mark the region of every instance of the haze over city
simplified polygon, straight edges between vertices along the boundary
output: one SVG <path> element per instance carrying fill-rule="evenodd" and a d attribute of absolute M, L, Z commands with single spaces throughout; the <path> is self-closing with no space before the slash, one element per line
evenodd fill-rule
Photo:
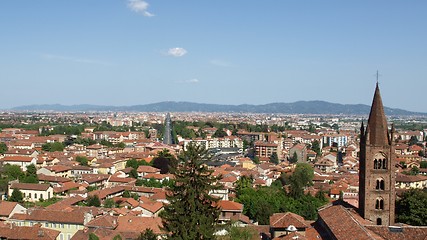
<path fill-rule="evenodd" d="M 1 1 L 0 6 L 0 78 L 1 82 L 0 109 L 29 104 L 65 104 L 132 105 L 168 101 L 183 101 L 224 104 L 262 104 L 274 102 L 292 102 L 302 100 L 322 100 L 337 103 L 370 104 L 376 80 L 375 73 L 379 70 L 382 95 L 386 106 L 427 113 L 423 91 L 427 86 L 426 5 L 426 1 L 325 1 L 165 1 L 143 0 L 92 1 L 46 1 Z"/>

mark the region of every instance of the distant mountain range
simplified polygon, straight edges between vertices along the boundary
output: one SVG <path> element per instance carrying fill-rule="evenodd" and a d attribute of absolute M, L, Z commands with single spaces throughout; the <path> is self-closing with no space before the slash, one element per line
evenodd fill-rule
<path fill-rule="evenodd" d="M 248 104 L 236 105 L 207 104 L 187 102 L 177 102 L 170 101 L 142 105 L 124 106 L 112 106 L 90 105 L 86 104 L 78 105 L 63 105 L 59 104 L 39 105 L 31 105 L 15 107 L 9 110 L 18 111 L 52 111 L 75 112 L 104 111 L 118 111 L 141 112 L 223 112 L 246 113 L 272 113 L 295 114 L 339 114 L 350 115 L 369 114 L 370 106 L 362 104 L 340 104 L 323 101 L 299 101 L 291 103 L 274 103 L 259 105 L 252 105 Z M 412 112 L 400 109 L 384 107 L 386 115 L 427 115 L 427 113 Z"/>

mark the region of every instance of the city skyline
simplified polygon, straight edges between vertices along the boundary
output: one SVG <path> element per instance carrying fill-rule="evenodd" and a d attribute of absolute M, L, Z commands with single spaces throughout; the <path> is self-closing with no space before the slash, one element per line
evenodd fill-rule
<path fill-rule="evenodd" d="M 182 101 L 218 104 L 259 104 L 316 100 L 347 104 L 370 104 L 372 89 L 376 82 L 376 70 L 380 72 L 379 80 L 385 105 L 389 107 L 427 113 L 427 107 L 422 103 L 424 90 L 427 86 L 427 71 L 424 66 L 427 62 L 426 32 L 424 28 L 427 22 L 424 12 L 427 3 L 420 1 L 405 3 L 397 1 L 318 2 L 257 2 L 229 1 L 201 2 L 197 1 L 177 2 L 142 0 L 99 2 L 88 4 L 84 1 L 61 2 L 45 0 L 36 2 L 8 1 L 0 2 L 0 27 L 3 31 L 0 47 L 0 76 L 3 91 L 0 95 L 0 109 L 33 104 L 87 104 L 116 106 L 146 104 L 167 101 Z"/>

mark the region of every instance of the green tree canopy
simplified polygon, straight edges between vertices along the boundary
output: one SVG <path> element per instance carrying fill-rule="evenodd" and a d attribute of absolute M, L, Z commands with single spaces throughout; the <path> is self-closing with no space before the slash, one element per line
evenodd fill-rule
<path fill-rule="evenodd" d="M 217 129 L 213 135 L 211 136 L 213 137 L 222 138 L 228 135 L 227 134 L 222 128 L 218 128 L 220 129 Z"/>
<path fill-rule="evenodd" d="M 224 236 L 221 236 L 216 239 L 221 240 L 250 240 L 259 239 L 259 235 L 257 231 L 255 229 L 248 227 L 243 227 L 231 226 L 227 229 L 228 234 Z"/>
<path fill-rule="evenodd" d="M 19 166 L 15 165 L 6 164 L 3 168 L 3 175 L 9 180 L 10 180 L 23 179 L 21 178 L 25 175 L 24 173 Z"/>
<path fill-rule="evenodd" d="M 37 172 L 36 167 L 34 164 L 31 164 L 27 166 L 26 172 L 27 176 L 36 175 L 37 175 L 36 170 Z"/>
<path fill-rule="evenodd" d="M 173 172 L 173 169 L 176 168 L 178 160 L 166 149 L 161 150 L 163 151 L 158 152 L 157 156 L 152 160 L 152 165 L 157 168 L 160 169 L 160 173 L 163 174 Z"/>
<path fill-rule="evenodd" d="M 170 194 L 167 195 L 170 204 L 165 206 L 164 210 L 161 215 L 163 223 L 164 230 L 169 233 L 171 239 L 214 239 L 215 225 L 218 219 L 220 211 L 216 206 L 217 199 L 209 195 L 209 192 L 218 188 L 214 185 L 218 179 L 212 175 L 213 171 L 208 169 L 206 165 L 203 165 L 204 161 L 208 158 L 207 153 L 201 146 L 190 144 L 184 152 L 179 157 L 180 163 L 174 173 L 175 177 L 175 184 L 169 188 Z"/>
<path fill-rule="evenodd" d="M 2 154 L 8 151 L 8 147 L 7 146 L 4 142 L 0 142 L 0 154 Z"/>
<path fill-rule="evenodd" d="M 312 142 L 311 147 L 311 151 L 312 149 L 315 153 L 316 151 L 317 156 L 321 155 L 321 150 L 319 141 L 316 140 Z"/>
<path fill-rule="evenodd" d="M 408 145 L 412 146 L 413 145 L 417 144 L 418 142 L 418 140 L 416 136 L 411 136 L 410 140 L 408 141 Z"/>
<path fill-rule="evenodd" d="M 291 196 L 298 197 L 302 195 L 303 195 L 305 186 L 306 187 L 312 185 L 312 180 L 314 176 L 314 171 L 312 167 L 309 164 L 305 163 L 298 163 L 293 173 L 289 178 L 290 186 L 290 192 Z"/>
<path fill-rule="evenodd" d="M 270 159 L 269 159 L 271 163 L 276 164 L 276 165 L 279 164 L 279 160 L 278 156 L 276 152 L 274 152 L 270 157 Z"/>
<path fill-rule="evenodd" d="M 403 193 L 401 199 L 396 202 L 396 213 L 397 217 L 396 218 L 397 222 L 405 223 L 410 225 L 421 226 L 427 226 L 427 192 L 419 189 L 412 189 Z"/>
<path fill-rule="evenodd" d="M 139 160 L 139 161 L 133 158 L 134 159 L 131 159 L 127 161 L 126 162 L 126 167 L 131 167 L 135 169 L 136 169 L 140 166 L 144 165 L 148 166 L 150 165 L 147 161 L 143 160 Z"/>
<path fill-rule="evenodd" d="M 18 189 L 14 189 L 12 192 L 11 197 L 10 195 L 9 201 L 16 202 L 22 202 L 23 200 L 23 193 Z"/>
<path fill-rule="evenodd" d="M 245 188 L 237 195 L 237 201 L 244 205 L 243 213 L 251 219 L 253 219 L 262 225 L 269 224 L 269 218 L 273 213 L 284 212 L 292 212 L 301 215 L 306 219 L 315 220 L 317 217 L 317 208 L 328 202 L 321 198 L 317 198 L 310 195 L 302 195 L 295 197 L 289 195 L 281 188 L 271 186 L 269 187 Z"/>
<path fill-rule="evenodd" d="M 104 202 L 103 206 L 106 208 L 111 208 L 115 206 L 115 203 L 113 199 L 111 198 L 104 200 Z"/>
<path fill-rule="evenodd" d="M 89 236 L 89 238 L 87 239 L 92 240 L 99 240 L 99 238 L 96 234 L 92 233 L 90 233 Z"/>
<path fill-rule="evenodd" d="M 98 195 L 92 195 L 94 196 L 89 196 L 86 201 L 87 201 L 87 206 L 92 206 L 99 207 L 101 206 L 101 202 Z"/>
<path fill-rule="evenodd" d="M 140 236 L 136 239 L 139 240 L 157 240 L 157 236 L 153 231 L 151 228 L 147 228 L 144 232 L 141 232 Z"/>
<path fill-rule="evenodd" d="M 252 183 L 253 185 L 254 180 L 252 176 L 248 177 L 249 176 L 241 176 L 235 183 L 235 189 L 238 195 L 242 190 L 243 190 L 247 188 L 252 188 Z"/>
<path fill-rule="evenodd" d="M 298 161 L 298 156 L 296 152 L 293 152 L 293 154 L 291 158 L 289 158 L 289 162 L 292 163 L 297 163 Z"/>
<path fill-rule="evenodd" d="M 45 151 L 50 152 L 63 151 L 64 149 L 64 144 L 60 142 L 56 142 L 52 143 L 46 143 L 42 145 L 42 150 Z"/>
<path fill-rule="evenodd" d="M 79 165 L 84 166 L 89 166 L 88 162 L 88 158 L 85 156 L 76 156 L 76 161 L 79 162 Z"/>

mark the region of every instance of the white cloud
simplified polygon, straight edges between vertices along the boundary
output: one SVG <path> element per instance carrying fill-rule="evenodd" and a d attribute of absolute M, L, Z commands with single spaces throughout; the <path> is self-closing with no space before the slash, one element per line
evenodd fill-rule
<path fill-rule="evenodd" d="M 178 81 L 178 83 L 189 84 L 196 84 L 200 82 L 198 79 L 194 78 L 192 79 L 185 80 L 181 81 Z"/>
<path fill-rule="evenodd" d="M 211 64 L 222 67 L 230 67 L 233 65 L 230 63 L 222 60 L 214 59 L 210 61 Z"/>
<path fill-rule="evenodd" d="M 135 12 L 140 13 L 147 17 L 151 17 L 155 16 L 155 15 L 147 11 L 149 4 L 143 0 L 128 0 L 128 6 L 131 10 Z"/>
<path fill-rule="evenodd" d="M 185 82 L 189 83 L 199 83 L 199 80 L 194 78 L 195 79 L 190 79 Z"/>
<path fill-rule="evenodd" d="M 170 48 L 167 53 L 167 55 L 177 57 L 181 57 L 185 55 L 186 53 L 187 55 L 187 50 L 183 48 L 177 47 L 175 48 Z"/>
<path fill-rule="evenodd" d="M 47 54 L 42 54 L 41 57 L 45 59 L 52 60 L 57 60 L 73 62 L 78 63 L 89 64 L 102 65 L 107 66 L 111 66 L 114 65 L 110 63 L 97 60 L 80 58 L 70 57 L 57 55 Z"/>

